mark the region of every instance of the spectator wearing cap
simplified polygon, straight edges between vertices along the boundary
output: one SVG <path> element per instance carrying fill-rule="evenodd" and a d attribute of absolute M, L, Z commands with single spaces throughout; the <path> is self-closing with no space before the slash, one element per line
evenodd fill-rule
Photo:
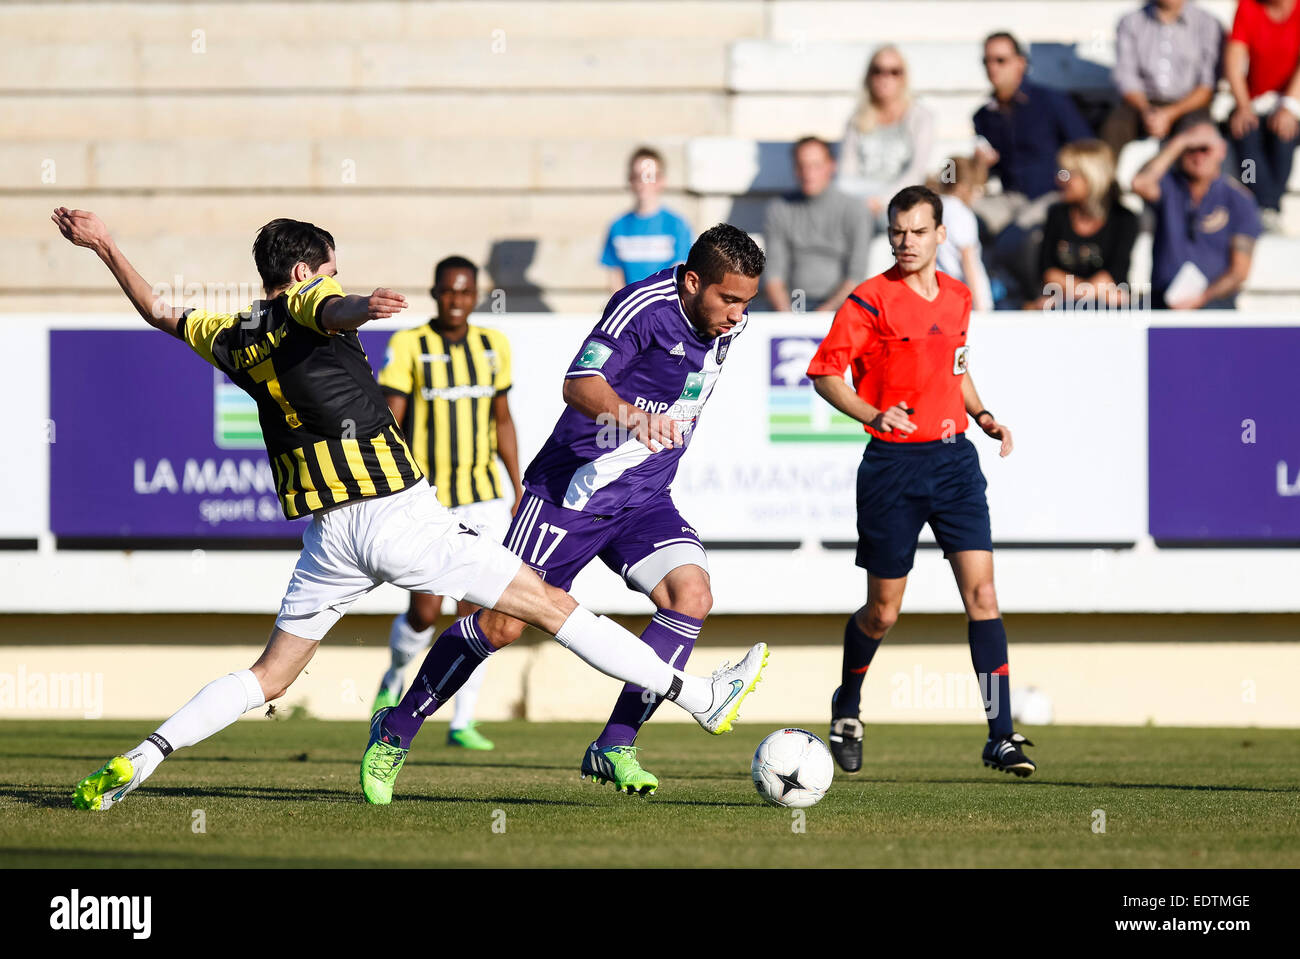
<path fill-rule="evenodd" d="M 1144 166 L 1134 178 L 1131 188 L 1155 210 L 1156 226 L 1153 245 L 1152 298 L 1155 308 L 1186 309 L 1234 309 L 1237 294 L 1249 276 L 1255 242 L 1261 231 L 1257 206 L 1251 193 L 1235 179 L 1221 175 L 1227 146 L 1213 123 L 1207 120 L 1193 125 L 1170 138 L 1155 157 Z"/>
<path fill-rule="evenodd" d="M 1278 228 L 1281 202 L 1292 169 L 1293 155 L 1300 132 L 1300 19 L 1300 4 L 1295 0 L 1240 0 L 1224 55 L 1224 73 L 1237 104 L 1226 125 L 1240 166 L 1238 177 L 1252 191 L 1261 208 L 1261 220 L 1270 231 Z"/>
<path fill-rule="evenodd" d="M 1104 309 L 1125 306 L 1129 301 L 1128 275 L 1131 255 L 1139 227 L 1138 217 L 1120 202 L 1115 181 L 1115 158 L 1108 144 L 1096 139 L 1069 144 L 1059 152 L 1057 188 L 1060 201 L 1048 209 L 1040 251 L 1041 295 L 1025 304 L 1027 308 Z"/>
<path fill-rule="evenodd" d="M 1117 28 L 1116 64 L 1112 76 L 1121 98 L 1103 124 L 1100 136 L 1117 155 L 1128 142 L 1143 137 L 1166 138 L 1176 127 L 1200 118 L 1209 108 L 1217 81 L 1223 34 L 1219 20 L 1189 0 L 1152 0 L 1121 18 Z"/>
<path fill-rule="evenodd" d="M 628 184 L 635 200 L 634 208 L 614 221 L 609 228 L 600 262 L 606 268 L 609 289 L 613 292 L 685 260 L 692 242 L 690 225 L 681 217 L 661 204 L 661 195 L 664 189 L 665 164 L 661 153 L 649 147 L 640 147 L 630 157 L 628 167 Z"/>
<path fill-rule="evenodd" d="M 869 213 L 862 201 L 833 187 L 836 165 L 829 143 L 816 137 L 803 137 L 793 147 L 793 158 L 799 193 L 772 200 L 765 213 L 764 234 L 767 256 L 764 291 L 772 309 L 779 311 L 835 311 L 866 275 L 868 248 L 872 233 Z"/>
<path fill-rule="evenodd" d="M 870 59 L 863 83 L 863 93 L 855 111 L 849 120 L 841 143 L 837 185 L 841 191 L 862 198 L 873 218 L 876 229 L 884 229 L 888 202 L 902 187 L 923 183 L 934 139 L 934 120 L 931 111 L 912 99 L 908 86 L 906 62 L 896 47 L 887 44 L 876 50 Z"/>

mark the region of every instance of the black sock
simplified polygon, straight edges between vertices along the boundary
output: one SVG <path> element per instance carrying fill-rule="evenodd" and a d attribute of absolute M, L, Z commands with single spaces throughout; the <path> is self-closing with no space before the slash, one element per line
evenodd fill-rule
<path fill-rule="evenodd" d="M 834 718 L 850 717 L 856 718 L 860 710 L 861 687 L 869 665 L 883 638 L 879 639 L 870 637 L 858 627 L 856 616 L 850 616 L 845 626 L 841 683 L 833 710 Z"/>
<path fill-rule="evenodd" d="M 968 622 L 968 636 L 972 660 L 980 687 L 985 699 L 985 709 L 991 738 L 997 739 L 1011 734 L 1013 730 L 1010 707 L 1007 638 L 1002 618 Z"/>

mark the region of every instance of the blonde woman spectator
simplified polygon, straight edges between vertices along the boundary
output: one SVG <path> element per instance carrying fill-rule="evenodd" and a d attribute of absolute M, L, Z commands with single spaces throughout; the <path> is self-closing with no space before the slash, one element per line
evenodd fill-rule
<path fill-rule="evenodd" d="M 864 80 L 864 90 L 857 109 L 848 122 L 840 149 L 838 187 L 842 192 L 863 198 L 879 229 L 884 229 L 887 204 L 892 196 L 905 186 L 923 183 L 933 141 L 933 117 L 929 110 L 912 100 L 908 87 L 905 61 L 896 47 L 888 45 L 877 49 L 870 60 Z"/>
<path fill-rule="evenodd" d="M 1064 146 L 1058 153 L 1056 187 L 1060 200 L 1048 209 L 1039 261 L 1042 284 L 1041 295 L 1025 305 L 1027 309 L 1055 307 L 1092 309 L 1124 306 L 1128 301 L 1128 275 L 1132 250 L 1138 231 L 1138 217 L 1120 203 L 1115 185 L 1115 157 L 1109 145 L 1099 140 L 1084 140 Z"/>
<path fill-rule="evenodd" d="M 989 280 L 983 263 L 978 221 L 971 207 L 983 189 L 988 171 L 974 159 L 967 157 L 953 157 L 946 160 L 942 174 L 934 180 L 933 187 L 941 196 L 946 239 L 937 250 L 937 265 L 940 270 L 964 283 L 972 291 L 972 309 L 986 311 L 994 309 Z"/>

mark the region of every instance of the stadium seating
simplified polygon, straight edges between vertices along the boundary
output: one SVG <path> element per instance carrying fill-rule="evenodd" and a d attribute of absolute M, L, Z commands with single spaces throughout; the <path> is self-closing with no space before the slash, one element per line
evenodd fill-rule
<path fill-rule="evenodd" d="M 336 233 L 348 283 L 393 285 L 424 303 L 430 263 L 449 252 L 463 252 L 497 268 L 487 281 L 523 302 L 563 311 L 598 309 L 606 294 L 597 258 L 606 224 L 627 205 L 622 163 L 634 145 L 649 142 L 667 156 L 668 203 L 700 228 L 723 217 L 758 232 L 766 199 L 790 187 L 788 145 L 807 132 L 837 141 L 854 103 L 866 57 L 878 42 L 897 41 L 910 64 L 912 86 L 936 112 L 938 141 L 931 162 L 970 149 L 970 116 L 987 93 L 978 58 L 980 39 L 992 29 L 1011 29 L 1029 46 L 1035 78 L 1095 99 L 1105 95 L 1116 20 L 1136 5 L 1128 0 L 928 0 L 843 3 L 818 0 L 689 0 L 665 9 L 659 3 L 377 2 L 355 5 L 304 1 L 273 3 L 11 3 L 0 6 L 0 31 L 10 43 L 0 63 L 0 183 L 8 196 L 0 223 L 0 310 L 121 310 L 118 294 L 104 274 L 58 241 L 44 216 L 55 202 L 100 209 L 151 278 L 176 274 L 230 284 L 251 278 L 246 252 L 252 229 L 275 214 L 312 218 Z M 1300 304 L 1300 278 L 1282 266 L 1297 254 L 1297 240 L 1272 235 L 1263 240 L 1243 305 L 1275 309 Z M 1203 0 L 1200 4 L 1228 22 L 1233 0 Z M 1125 153 L 1122 180 L 1140 163 L 1141 144 Z M 1291 195 L 1283 209 L 1288 223 L 1300 226 L 1300 206 Z"/>

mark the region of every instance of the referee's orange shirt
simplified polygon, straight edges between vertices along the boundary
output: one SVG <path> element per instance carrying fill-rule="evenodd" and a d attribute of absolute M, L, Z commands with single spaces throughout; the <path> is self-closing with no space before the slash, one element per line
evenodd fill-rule
<path fill-rule="evenodd" d="M 971 293 L 963 283 L 940 271 L 935 273 L 940 291 L 933 302 L 924 299 L 904 282 L 898 266 L 860 283 L 836 313 L 830 330 L 821 343 L 806 374 L 810 377 L 826 375 L 842 376 L 851 367 L 854 389 L 862 399 L 880 410 L 902 403 L 915 411 L 908 417 L 918 427 L 913 433 L 879 432 L 868 426 L 864 430 L 882 442 L 915 443 L 942 439 L 966 431 L 968 421 L 961 389 L 967 363 L 966 337 L 972 302 Z"/>

